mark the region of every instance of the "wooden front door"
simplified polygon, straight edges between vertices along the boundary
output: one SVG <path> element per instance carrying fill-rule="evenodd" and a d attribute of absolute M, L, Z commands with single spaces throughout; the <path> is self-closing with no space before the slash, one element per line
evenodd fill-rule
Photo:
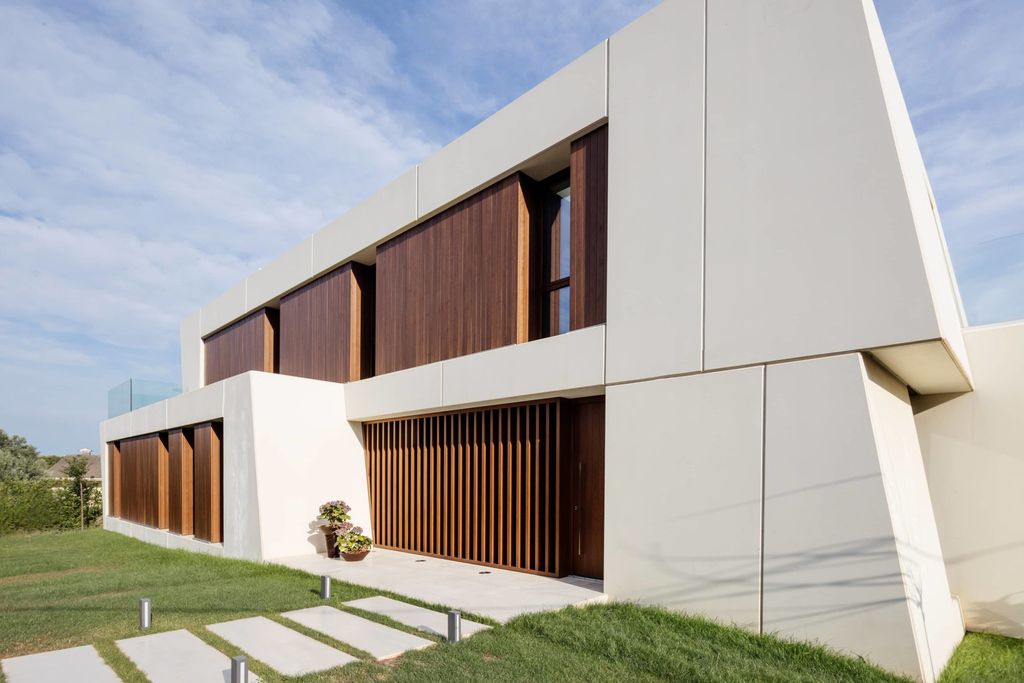
<path fill-rule="evenodd" d="M 573 402 L 572 415 L 571 478 L 572 494 L 571 573 L 579 576 L 603 578 L 604 536 L 604 458 L 605 400 L 603 396 Z"/>

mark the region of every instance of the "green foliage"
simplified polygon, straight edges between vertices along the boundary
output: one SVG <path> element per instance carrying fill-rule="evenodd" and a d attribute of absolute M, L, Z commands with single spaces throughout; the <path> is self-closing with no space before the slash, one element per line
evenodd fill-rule
<path fill-rule="evenodd" d="M 61 458 L 61 456 L 55 455 L 42 455 L 38 457 L 42 464 L 43 470 L 48 469 L 58 462 Z"/>
<path fill-rule="evenodd" d="M 940 683 L 1000 683 L 1010 681 L 1024 681 L 1024 640 L 991 634 L 968 633 L 954 654 L 940 678 Z"/>
<path fill-rule="evenodd" d="M 75 480 L 38 479 L 29 481 L 12 481 L 0 482 L 0 535 L 15 532 L 80 528 L 82 521 L 81 505 L 84 501 L 84 520 L 87 527 L 97 522 L 102 512 L 102 502 L 100 488 L 97 482 L 83 481 L 80 490 Z"/>
<path fill-rule="evenodd" d="M 24 437 L 17 435 L 9 434 L 0 428 L 0 482 L 40 479 L 43 475 L 43 463 L 36 448 L 30 445 Z"/>
<path fill-rule="evenodd" d="M 370 538 L 362 534 L 351 531 L 336 536 L 335 544 L 341 553 L 352 553 L 365 551 L 370 549 L 372 542 Z"/>
<path fill-rule="evenodd" d="M 17 531 L 29 531 L 67 527 L 68 513 L 58 499 L 59 484 L 52 480 L 0 481 L 0 534 L 6 534 Z"/>

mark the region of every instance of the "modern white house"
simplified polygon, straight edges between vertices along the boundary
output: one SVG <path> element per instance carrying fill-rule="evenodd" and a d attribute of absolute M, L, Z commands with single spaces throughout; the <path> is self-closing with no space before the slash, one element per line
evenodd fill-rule
<path fill-rule="evenodd" d="M 763 632 L 819 642 L 925 681 L 935 680 L 967 628 L 1024 637 L 1024 323 L 968 329 L 926 172 L 871 0 L 667 0 L 190 316 L 181 325 L 182 394 L 103 421 L 105 527 L 160 545 L 257 560 L 323 552 L 314 517 L 321 501 L 343 498 L 380 547 L 545 575 L 598 577 L 610 599 L 661 605 Z"/>

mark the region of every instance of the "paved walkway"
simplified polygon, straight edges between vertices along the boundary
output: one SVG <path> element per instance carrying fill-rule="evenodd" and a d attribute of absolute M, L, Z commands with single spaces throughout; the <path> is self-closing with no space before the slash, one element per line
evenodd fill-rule
<path fill-rule="evenodd" d="M 90 645 L 5 659 L 2 662 L 2 669 L 8 683 L 65 683 L 70 680 L 79 683 L 121 683 L 114 672 L 101 658 L 95 648 Z"/>
<path fill-rule="evenodd" d="M 410 627 L 424 631 L 443 638 L 447 638 L 447 614 L 413 605 L 408 603 L 382 596 L 374 596 L 344 603 L 345 606 L 381 615 Z M 461 623 L 462 636 L 467 637 L 491 627 L 462 618 Z"/>
<path fill-rule="evenodd" d="M 288 676 L 297 676 L 325 670 L 353 662 L 356 658 L 264 617 L 260 616 L 211 625 L 207 629 L 223 638 L 273 669 Z"/>
<path fill-rule="evenodd" d="M 250 657 L 287 676 L 298 676 L 346 665 L 357 658 L 266 617 L 258 616 L 210 625 L 205 628 L 244 651 Z M 230 678 L 230 658 L 189 631 L 183 629 L 118 640 L 116 645 L 152 683 L 226 683 Z M 432 646 L 436 642 L 326 605 L 283 613 L 282 617 L 326 635 L 381 660 L 397 656 L 405 652 Z M 118 683 L 119 679 L 91 645 L 1 660 L 7 683 Z M 447 636 L 447 615 L 380 596 L 349 602 L 348 606 L 387 617 L 399 623 L 441 636 Z M 463 620 L 463 638 L 489 627 Z M 255 683 L 260 679 L 250 672 L 248 682 Z"/>
<path fill-rule="evenodd" d="M 465 611 L 483 615 L 503 623 L 521 614 L 557 609 L 572 605 L 606 601 L 602 581 L 575 577 L 560 579 L 378 548 L 374 548 L 363 561 L 353 562 L 328 558 L 324 555 L 307 555 L 277 558 L 270 561 L 317 575 L 329 575 L 339 580 L 410 596 L 427 603 L 450 605 Z"/>
<path fill-rule="evenodd" d="M 347 643 L 368 653 L 378 660 L 389 659 L 410 650 L 421 649 L 432 646 L 434 642 L 325 605 L 283 613 L 282 616 L 306 627 L 315 630 L 339 641 Z"/>
<path fill-rule="evenodd" d="M 231 661 L 229 657 L 186 630 L 177 630 L 116 641 L 118 647 L 143 673 L 153 683 L 178 683 L 186 681 L 193 683 L 225 683 L 230 680 Z M 260 680 L 250 672 L 247 680 L 251 683 Z M 79 680 L 76 678 L 69 678 L 65 680 Z"/>

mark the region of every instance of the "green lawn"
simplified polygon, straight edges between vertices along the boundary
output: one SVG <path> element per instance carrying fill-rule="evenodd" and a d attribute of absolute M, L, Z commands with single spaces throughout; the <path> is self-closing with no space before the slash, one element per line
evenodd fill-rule
<path fill-rule="evenodd" d="M 289 569 L 162 549 L 101 530 L 0 537 L 0 658 L 92 643 L 125 681 L 143 681 L 141 674 L 117 649 L 113 640 L 137 635 L 137 598 L 153 599 L 153 631 L 185 628 L 230 655 L 240 652 L 202 627 L 210 623 L 259 614 L 281 621 L 278 612 L 320 604 L 317 578 Z M 457 645 L 441 644 L 382 665 L 369 661 L 293 680 L 310 681 L 613 681 L 629 680 L 740 681 L 896 681 L 903 680 L 858 660 L 838 656 L 825 649 L 763 637 L 655 609 L 619 604 L 531 615 L 477 635 Z M 1020 680 L 1024 653 L 1018 641 L 971 635 L 957 654 L 944 681 Z M 335 582 L 332 605 L 381 591 Z M 366 654 L 288 622 L 282 623 L 365 659 Z M 284 680 L 259 662 L 251 661 L 251 669 L 267 681 Z M 379 617 L 383 623 L 409 630 Z"/>

